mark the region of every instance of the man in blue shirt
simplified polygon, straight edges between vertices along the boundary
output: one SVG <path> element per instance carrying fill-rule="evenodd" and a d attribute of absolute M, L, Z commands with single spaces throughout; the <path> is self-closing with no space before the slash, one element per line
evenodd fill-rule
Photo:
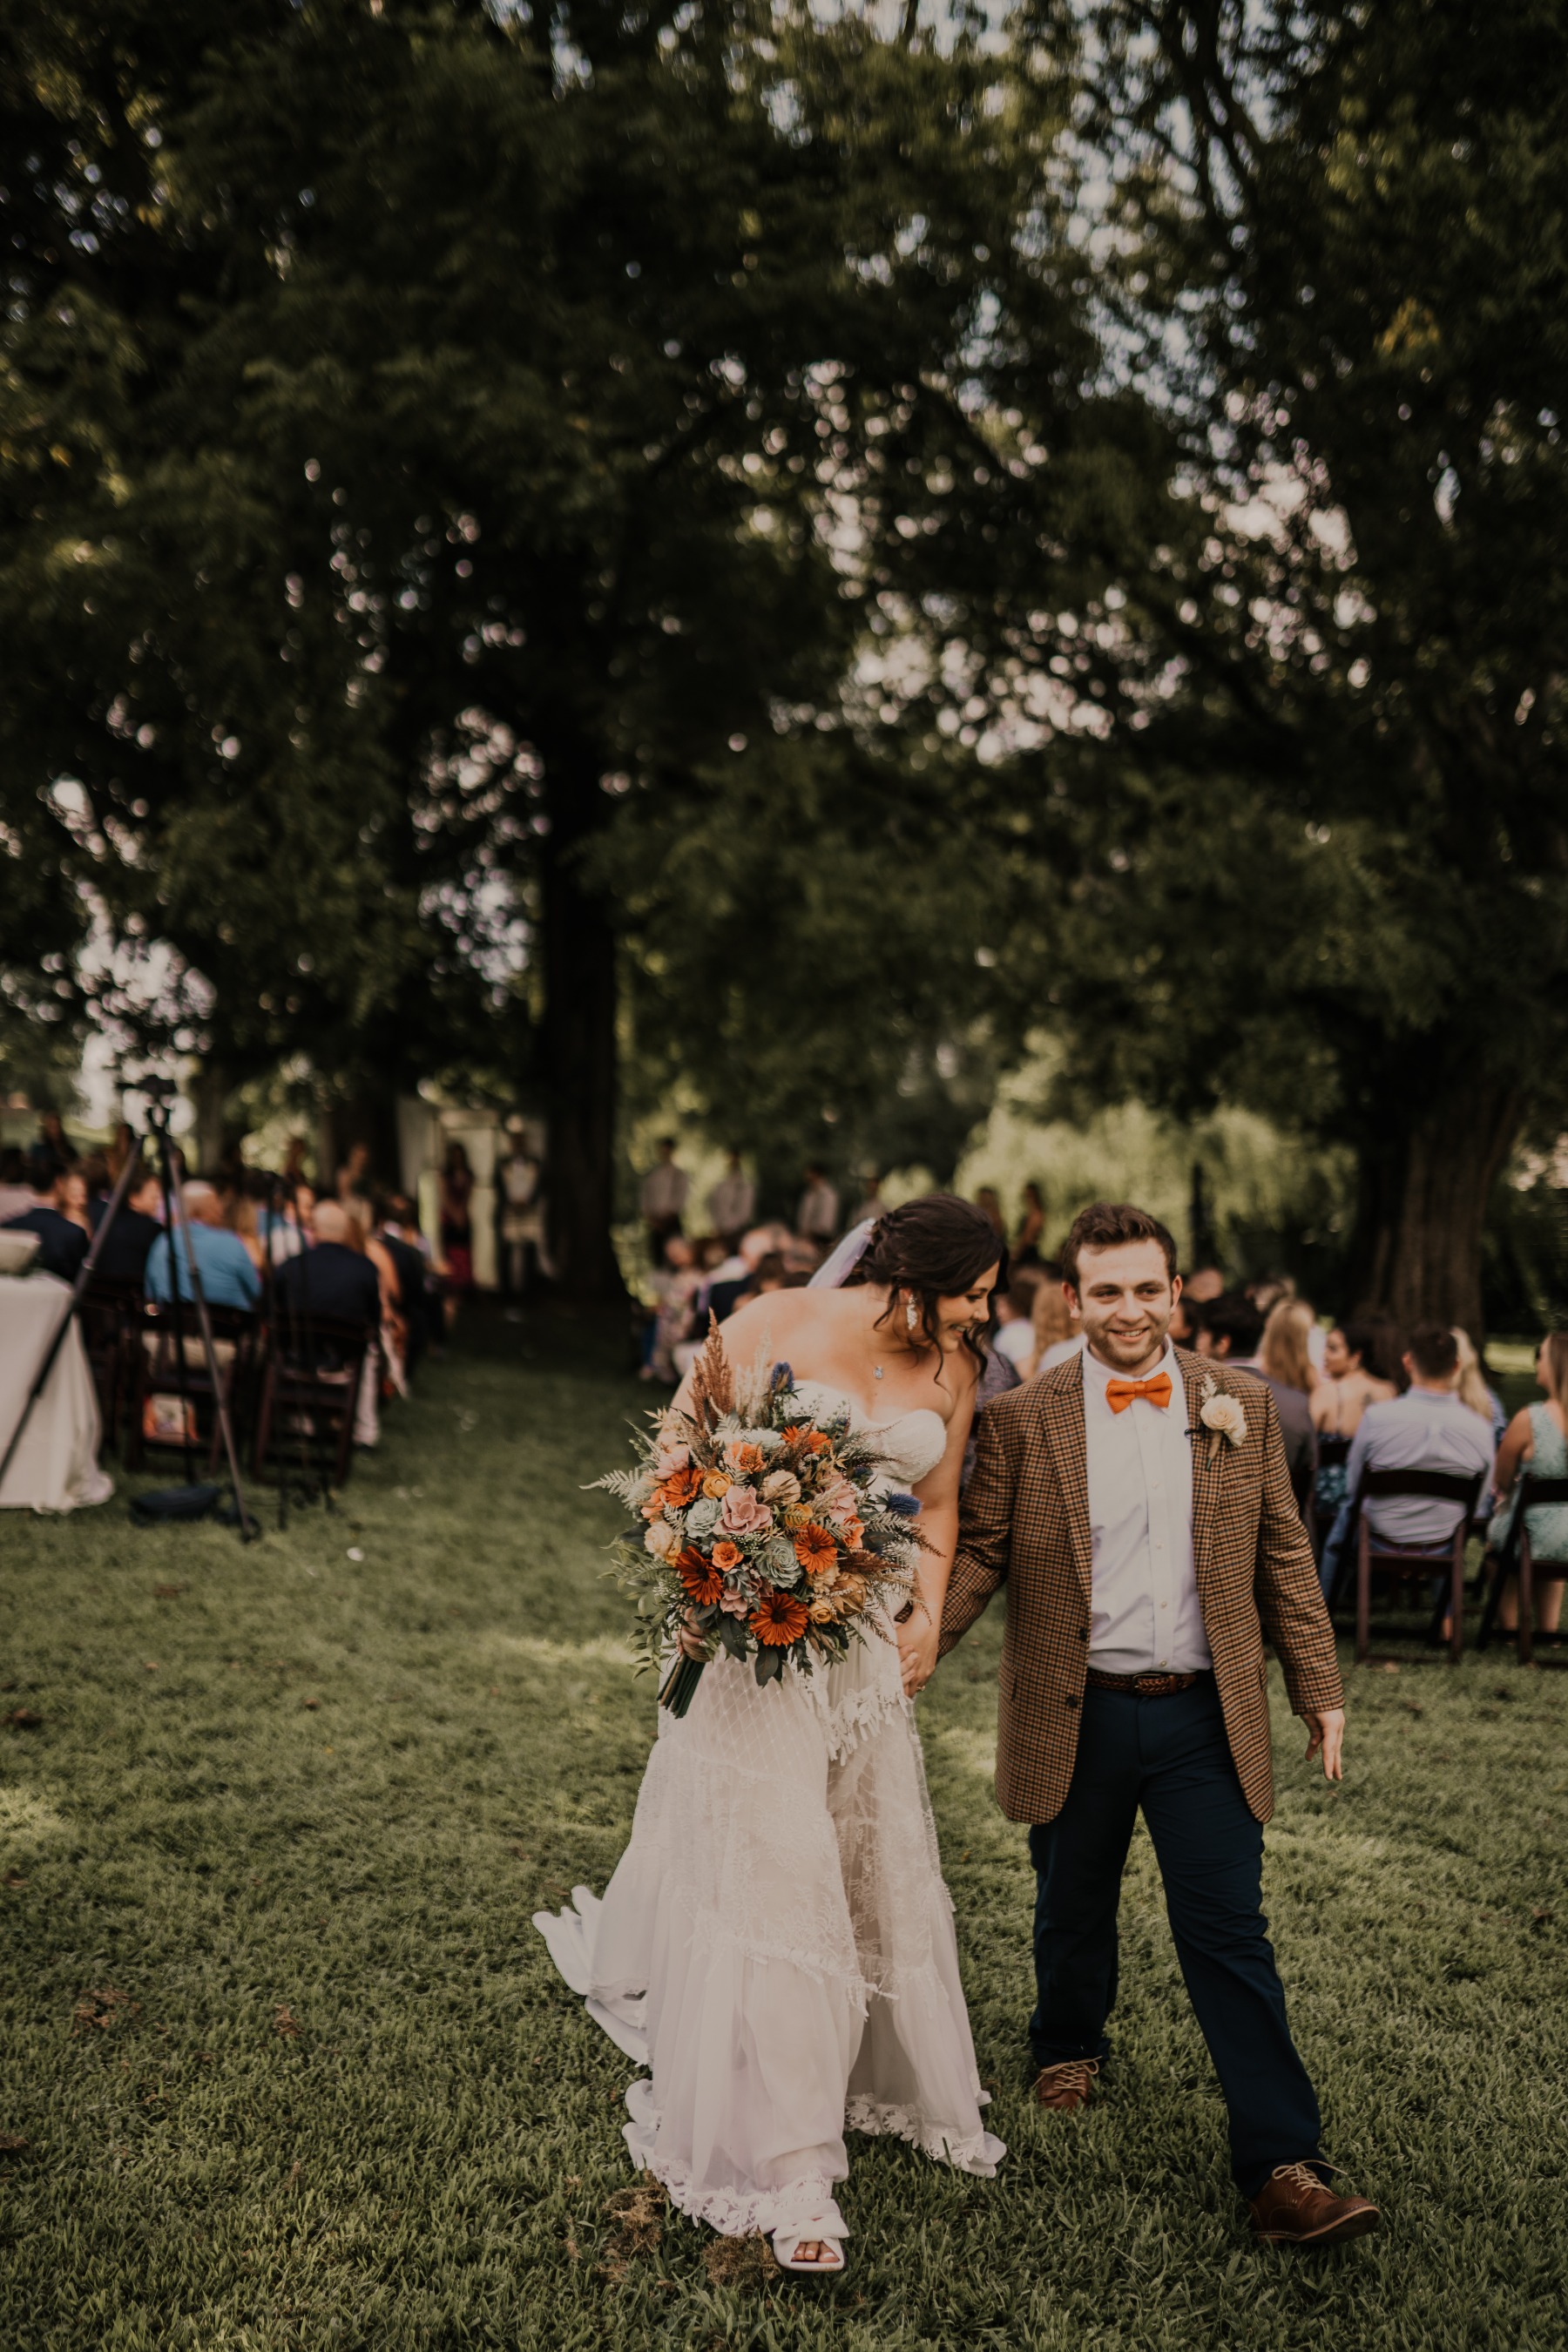
<path fill-rule="evenodd" d="M 179 1197 L 195 1253 L 196 1271 L 207 1304 L 248 1310 L 256 1308 L 260 1295 L 260 1277 L 239 1237 L 221 1225 L 218 1197 L 213 1186 L 198 1180 L 185 1183 Z M 165 1304 L 171 1299 L 170 1236 L 160 1232 L 147 1256 L 144 1286 L 148 1298 Z M 182 1301 L 193 1300 L 184 1233 L 175 1235 L 174 1251 Z"/>
<path fill-rule="evenodd" d="M 1468 1476 L 1491 1471 L 1495 1449 L 1493 1426 L 1465 1404 L 1458 1393 L 1458 1357 L 1454 1333 L 1438 1325 L 1415 1330 L 1403 1361 L 1411 1383 L 1405 1395 L 1367 1407 L 1357 1428 L 1347 1465 L 1347 1494 L 1324 1549 L 1321 1573 L 1325 1597 L 1331 1596 L 1353 1515 L 1354 1501 L 1363 1470 L 1428 1470 Z M 1461 1507 L 1452 1502 L 1426 1496 L 1371 1497 L 1365 1509 L 1373 1546 L 1444 1553 L 1452 1543 Z"/>

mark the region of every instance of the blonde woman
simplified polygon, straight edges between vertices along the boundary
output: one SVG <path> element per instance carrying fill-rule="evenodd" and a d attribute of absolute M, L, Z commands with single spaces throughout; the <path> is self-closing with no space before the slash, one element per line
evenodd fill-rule
<path fill-rule="evenodd" d="M 1500 1503 L 1491 1535 L 1492 1547 L 1500 1551 L 1509 1538 L 1517 1507 L 1516 1486 L 1526 1468 L 1543 1477 L 1568 1477 L 1568 1332 L 1556 1332 L 1543 1339 L 1537 1357 L 1536 1378 L 1548 1402 L 1523 1409 L 1510 1422 L 1494 1466 L 1493 1487 Z M 1533 1556 L 1542 1562 L 1568 1560 L 1568 1507 L 1554 1506 L 1531 1508 L 1527 1524 Z M 1563 1602 L 1563 1580 L 1559 1578 L 1536 1584 L 1537 1625 L 1545 1634 L 1557 1633 Z M 1510 1577 L 1500 1599 L 1498 1622 L 1510 1632 L 1517 1627 L 1517 1580 Z"/>
<path fill-rule="evenodd" d="M 1458 1394 L 1462 1403 L 1492 1426 L 1495 1442 L 1500 1446 L 1509 1427 L 1508 1415 L 1500 1397 L 1487 1385 L 1478 1351 L 1466 1331 L 1456 1326 L 1453 1332 L 1458 1353 Z"/>
<path fill-rule="evenodd" d="M 1020 1378 L 1026 1381 L 1072 1354 L 1079 1344 L 1079 1335 L 1072 1318 L 1058 1268 L 1052 1266 L 1046 1269 L 1046 1277 L 1036 1289 L 1031 1313 L 1033 1345 L 1031 1352 L 1018 1360 Z"/>
<path fill-rule="evenodd" d="M 1258 1367 L 1270 1380 L 1298 1390 L 1310 1397 L 1318 1384 L 1318 1375 L 1310 1358 L 1310 1335 L 1316 1323 L 1312 1309 L 1305 1300 L 1289 1297 L 1279 1299 L 1268 1314 L 1258 1352 Z"/>
<path fill-rule="evenodd" d="M 1352 1321 L 1331 1329 L 1325 1344 L 1322 1371 L 1308 1399 L 1314 1432 L 1319 1440 L 1351 1440 L 1368 1405 L 1392 1400 L 1398 1392 L 1394 1381 L 1377 1377 L 1367 1366 L 1377 1360 L 1383 1331 L 1374 1324 Z M 1347 1480 L 1344 1460 L 1320 1463 L 1315 1484 L 1315 1504 L 1321 1518 L 1330 1523 L 1346 1498 Z"/>

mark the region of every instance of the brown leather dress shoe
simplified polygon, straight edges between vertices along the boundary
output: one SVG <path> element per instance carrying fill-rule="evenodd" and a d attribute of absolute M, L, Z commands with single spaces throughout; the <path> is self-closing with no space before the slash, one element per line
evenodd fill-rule
<path fill-rule="evenodd" d="M 1100 2071 L 1099 2060 L 1071 2060 L 1048 2065 L 1041 2070 L 1034 2085 L 1034 2095 L 1040 2105 L 1059 2112 L 1072 2112 L 1087 2105 L 1089 2099 L 1091 2080 Z"/>
<path fill-rule="evenodd" d="M 1278 2166 L 1258 2195 L 1250 2200 L 1257 2237 L 1265 2244 L 1326 2245 L 1346 2242 L 1375 2231 L 1382 2226 L 1380 2211 L 1368 2199 L 1339 2196 L 1326 2187 L 1311 2165 L 1304 2161 Z"/>

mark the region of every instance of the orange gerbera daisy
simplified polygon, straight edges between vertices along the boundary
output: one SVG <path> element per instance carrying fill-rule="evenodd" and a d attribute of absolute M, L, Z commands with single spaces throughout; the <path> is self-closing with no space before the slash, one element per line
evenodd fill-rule
<path fill-rule="evenodd" d="M 659 1491 L 667 1506 L 674 1509 L 683 1508 L 695 1498 L 700 1486 L 703 1473 L 694 1465 L 689 1465 L 671 1474 L 663 1483 Z"/>
<path fill-rule="evenodd" d="M 821 1527 L 809 1525 L 794 1536 L 794 1547 L 797 1561 L 808 1575 L 817 1575 L 836 1564 L 837 1547 L 832 1535 Z"/>
<path fill-rule="evenodd" d="M 754 1475 L 763 1468 L 763 1458 L 761 1448 L 753 1443 L 734 1440 L 726 1444 L 724 1459 L 729 1468 L 738 1475 Z"/>
<path fill-rule="evenodd" d="M 700 1605 L 712 1605 L 721 1599 L 725 1588 L 723 1576 L 720 1570 L 694 1547 L 689 1545 L 679 1553 L 675 1563 L 682 1586 L 692 1599 Z"/>
<path fill-rule="evenodd" d="M 739 1547 L 727 1539 L 715 1543 L 711 1556 L 713 1565 L 727 1574 L 740 1565 L 742 1556 Z"/>
<path fill-rule="evenodd" d="M 791 1645 L 805 1633 L 809 1621 L 806 1603 L 795 1594 L 774 1589 L 765 1592 L 749 1622 L 760 1643 L 772 1647 Z"/>

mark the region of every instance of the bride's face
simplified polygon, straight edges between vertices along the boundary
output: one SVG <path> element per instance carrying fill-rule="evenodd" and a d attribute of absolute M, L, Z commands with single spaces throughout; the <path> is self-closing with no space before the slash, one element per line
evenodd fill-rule
<path fill-rule="evenodd" d="M 992 1298 L 999 1266 L 993 1265 L 962 1294 L 940 1297 L 936 1303 L 936 1319 L 942 1350 L 950 1354 L 961 1346 L 967 1333 L 984 1327 L 989 1318 Z"/>

